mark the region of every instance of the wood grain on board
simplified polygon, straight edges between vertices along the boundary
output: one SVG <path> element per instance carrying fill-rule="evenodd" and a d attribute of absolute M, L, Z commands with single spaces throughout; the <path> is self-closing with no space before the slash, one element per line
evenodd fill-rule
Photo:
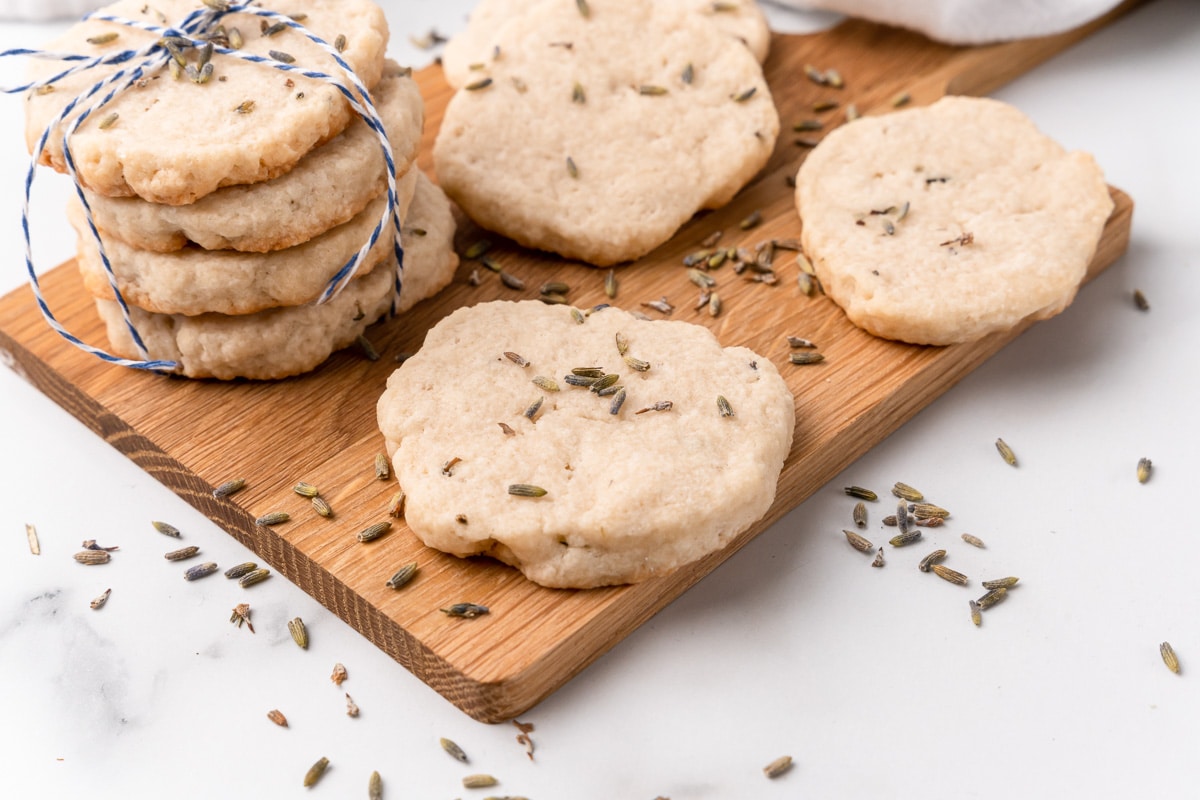
<path fill-rule="evenodd" d="M 272 383 L 197 381 L 157 376 L 106 365 L 66 344 L 43 323 L 27 288 L 0 299 L 0 350 L 11 367 L 468 714 L 483 721 L 500 721 L 522 713 L 556 689 L 1020 333 L 1025 326 L 970 344 L 942 348 L 918 347 L 874 338 L 853 327 L 830 300 L 800 293 L 795 261 L 785 252 L 775 262 L 780 281 L 775 287 L 746 281 L 727 266 L 714 272 L 725 309 L 716 319 L 694 307 L 698 291 L 688 280 L 680 259 L 715 229 L 724 231 L 724 247 L 798 236 L 800 225 L 787 182 L 807 152 L 788 131 L 794 122 L 811 116 L 814 102 L 832 98 L 840 107 L 823 115 L 827 130 L 842 122 L 849 102 L 865 113 L 885 113 L 894 95 L 906 90 L 919 105 L 948 93 L 986 93 L 1111 20 L 1112 16 L 1062 36 L 977 48 L 952 48 L 900 30 L 854 21 L 808 37 L 776 35 L 765 70 L 785 127 L 768 168 L 726 208 L 694 219 L 668 243 L 636 263 L 618 268 L 618 305 L 632 309 L 665 295 L 677 308 L 672 317 L 706 325 L 726 345 L 747 346 L 776 363 L 796 396 L 797 424 L 794 446 L 780 477 L 777 499 L 767 516 L 723 550 L 670 575 L 633 586 L 581 591 L 541 589 L 507 566 L 484 559 L 461 560 L 425 549 L 399 521 L 389 535 L 367 545 L 356 542 L 356 532 L 385 518 L 395 482 L 376 480 L 372 463 L 384 444 L 375 424 L 375 403 L 400 354 L 417 350 L 428 328 L 456 308 L 486 300 L 531 298 L 546 279 L 568 282 L 571 302 L 585 308 L 604 301 L 603 271 L 510 246 L 493 235 L 493 256 L 531 288 L 521 292 L 506 288 L 486 269 L 479 288 L 465 281 L 476 263 L 464 262 L 452 287 L 402 316 L 367 331 L 383 358 L 371 363 L 356 349 L 341 352 L 310 375 Z M 44 292 L 63 323 L 87 342 L 105 344 L 103 328 L 71 262 L 43 275 Z M 1133 202 L 1114 188 L 1115 207 L 1088 275 L 1092 278 L 1125 252 Z M 427 155 L 450 92 L 435 66 L 416 74 L 428 105 L 422 168 L 432 171 Z M 826 362 L 802 368 L 788 364 L 787 334 L 818 341 Z M 317 485 L 337 513 L 322 519 L 290 488 L 300 479 Z M 842 71 L 846 89 L 816 86 L 802 76 L 805 63 Z M 492 613 L 474 620 L 450 619 L 438 609 L 463 600 L 488 605 Z M 398 592 L 383 585 L 396 568 L 412 560 L 420 563 L 418 578 Z M 246 478 L 249 488 L 229 499 L 214 499 L 212 487 L 234 477 Z M 271 528 L 255 526 L 254 519 L 269 511 L 289 511 L 293 521 Z M 464 221 L 458 237 L 460 251 L 483 234 Z M 743 232 L 737 223 L 755 210 L 764 216 L 762 225 Z"/>

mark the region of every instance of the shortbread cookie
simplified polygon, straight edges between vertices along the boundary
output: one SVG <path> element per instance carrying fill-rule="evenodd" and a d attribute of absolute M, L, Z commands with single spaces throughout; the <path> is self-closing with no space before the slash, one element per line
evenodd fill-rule
<path fill-rule="evenodd" d="M 840 305 L 855 324 L 876 335 L 913 343 L 941 345 L 974 340 L 1029 319 L 1044 319 L 1059 313 L 1071 302 L 1087 270 L 1113 205 L 1101 171 L 1089 154 L 1067 151 L 1042 133 L 1019 111 L 996 100 L 947 96 L 931 106 L 861 119 L 831 132 L 803 163 L 797 178 L 796 201 L 803 225 L 802 242 L 828 295 Z"/>
<path fill-rule="evenodd" d="M 228 250 L 210 251 L 192 247 L 166 254 L 139 250 L 114 239 L 101 236 L 121 292 L 128 302 L 155 313 L 192 315 L 204 313 L 245 314 L 279 306 L 298 305 L 317 299 L 330 279 L 366 243 L 385 210 L 386 196 L 379 196 L 350 221 L 298 246 L 267 253 L 246 253 Z M 68 219 L 78 232 L 77 262 L 86 288 L 94 297 L 113 298 L 94 238 L 87 230 L 78 201 L 68 205 Z M 360 266 L 359 274 L 366 274 L 387 259 L 392 249 L 394 228 L 388 223 Z M 406 213 L 416 182 L 418 170 L 413 169 L 397 184 L 400 214 Z"/>
<path fill-rule="evenodd" d="M 459 88 L 476 79 L 487 75 L 493 61 L 504 57 L 503 50 L 496 52 L 497 34 L 502 26 L 538 5 L 549 4 L 570 4 L 574 0 L 481 0 L 471 11 L 468 26 L 450 39 L 442 51 L 442 65 L 447 82 L 454 88 Z M 722 30 L 745 44 L 761 64 L 765 60 L 769 50 L 770 33 L 765 16 L 754 0 L 733 0 L 729 2 L 715 3 L 710 0 L 655 0 L 660 3 L 676 3 L 708 18 Z"/>
<path fill-rule="evenodd" d="M 389 310 L 393 296 L 394 262 L 390 257 L 385 265 L 351 282 L 344 291 L 326 304 L 279 308 L 242 316 L 209 314 L 194 316 L 152 314 L 132 307 L 132 318 L 152 358 L 177 361 L 180 373 L 190 377 L 276 379 L 312 370 L 336 350 L 351 344 L 365 328 Z M 454 224 L 447 198 L 422 175 L 406 226 L 422 229 L 426 235 L 410 237 L 406 246 L 403 288 L 395 310 L 403 311 L 449 284 L 459 259 L 453 249 Z M 114 349 L 128 358 L 138 357 L 115 300 L 95 300 Z"/>
<path fill-rule="evenodd" d="M 378 418 L 406 503 L 406 523 L 427 545 L 459 556 L 488 555 L 517 567 L 530 579 L 545 586 L 581 588 L 633 582 L 665 573 L 719 549 L 765 514 L 774 499 L 778 476 L 790 448 L 795 416 L 792 393 L 769 361 L 742 347 L 723 348 L 707 328 L 678 321 L 644 321 L 613 307 L 593 312 L 580 324 L 569 307 L 497 301 L 455 311 L 430 331 L 421 349 L 392 375 L 378 405 Z M 620 393 L 605 396 L 567 382 L 575 368 L 596 368 L 619 375 Z"/>
<path fill-rule="evenodd" d="M 230 186 L 214 192 L 189 205 L 173 206 L 149 203 L 139 198 L 109 198 L 85 191 L 97 225 L 106 234 L 139 249 L 160 252 L 176 251 L 191 243 L 210 250 L 225 249 L 253 252 L 278 250 L 301 244 L 351 219 L 386 189 L 386 169 L 379 139 L 363 120 L 357 119 L 341 134 L 303 158 L 294 169 L 272 180 L 254 184 Z M 388 71 L 372 92 L 389 137 L 398 175 L 403 176 L 417 155 L 423 121 L 423 102 L 410 72 L 389 61 Z"/>
<path fill-rule="evenodd" d="M 222 186 L 263 181 L 288 171 L 309 151 L 341 132 L 354 114 L 338 89 L 322 81 L 219 54 L 212 56 L 213 76 L 203 85 L 185 77 L 173 78 L 165 65 L 87 119 L 71 139 L 71 149 L 82 183 L 96 193 L 112 196 L 136 195 L 161 204 L 188 204 Z M 284 14 L 306 14 L 302 23 L 328 43 L 345 36 L 344 58 L 368 88 L 376 84 L 382 72 L 388 33 L 382 10 L 369 0 L 272 0 L 271 9 Z M 227 31 L 237 27 L 244 40 L 243 51 L 269 58 L 271 50 L 293 57 L 296 65 L 340 76 L 341 70 L 330 56 L 297 31 L 289 28 L 269 36 L 260 33 L 260 17 L 241 13 L 222 18 Z M 119 24 L 93 20 L 79 23 L 44 49 L 100 56 L 143 47 L 159 39 L 155 33 Z M 26 138 L 31 150 L 47 125 L 74 99 L 117 68 L 100 66 L 62 80 L 49 93 L 30 92 L 26 106 Z M 103 13 L 151 24 L 177 24 L 189 13 L 205 7 L 197 0 L 122 0 L 104 8 Z M 61 172 L 65 170 L 60 134 L 51 134 L 42 160 Z M 64 68 L 60 62 L 38 61 L 32 70 L 35 77 L 49 77 Z M 184 52 L 193 67 L 197 54 L 190 48 Z M 116 39 L 102 41 L 114 32 Z"/>
<path fill-rule="evenodd" d="M 503 57 L 491 65 L 489 85 L 459 91 L 449 102 L 433 154 L 440 184 L 475 222 L 524 244 L 602 266 L 633 259 L 663 243 L 698 210 L 722 206 L 768 161 L 778 133 L 779 120 L 760 67 L 746 48 L 679 3 L 628 3 L 621 0 L 589 0 L 590 15 L 585 18 L 574 3 L 540 4 L 503 27 L 498 41 Z"/>

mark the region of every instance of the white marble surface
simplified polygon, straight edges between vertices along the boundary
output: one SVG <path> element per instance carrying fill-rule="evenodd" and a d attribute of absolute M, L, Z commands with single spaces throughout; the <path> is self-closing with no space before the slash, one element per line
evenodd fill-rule
<path fill-rule="evenodd" d="M 0 370 L 0 751 L 0 796 L 8 798 L 302 797 L 301 776 L 320 755 L 333 765 L 312 796 L 365 797 L 369 772 L 380 770 L 388 797 L 671 798 L 821 797 L 1183 797 L 1196 790 L 1200 736 L 1200 599 L 1193 587 L 1200 550 L 1188 499 L 1199 484 L 1196 352 L 1200 352 L 1200 227 L 1193 197 L 1199 177 L 1200 15 L 1191 0 L 1157 0 L 1000 91 L 1067 146 L 1094 151 L 1112 183 L 1137 201 L 1131 249 L 1058 318 L 1033 328 L 529 714 L 537 759 L 527 760 L 511 726 L 475 723 L 279 576 L 244 593 L 219 576 L 189 585 L 160 555 L 177 544 L 152 530 L 150 519 L 170 520 L 209 559 L 227 566 L 254 556 L 6 368 Z M 853 482 L 882 490 L 898 479 L 913 483 L 955 511 L 954 524 L 927 537 L 952 549 L 952 564 L 974 577 L 1019 574 L 1022 585 L 976 629 L 967 621 L 966 598 L 973 595 L 913 569 L 922 552 L 889 551 L 889 567 L 874 571 L 840 539 L 852 505 L 839 488 Z M 18 209 L 24 164 L 17 98 L 0 97 L 0 291 L 23 282 Z M 456 29 L 469 2 L 387 2 L 397 58 L 417 63 L 429 55 L 407 47 L 408 33 Z M 35 201 L 35 247 L 40 264 L 55 265 L 70 255 L 71 237 L 58 209 L 66 188 L 47 175 Z M 70 558 L 87 537 L 121 547 L 109 566 L 84 568 Z M 41 42 L 58 26 L 0 25 L 0 48 Z M 363 711 L 353 720 L 328 676 L 336 661 L 349 668 L 348 691 Z M 256 633 L 229 625 L 229 610 L 249 593 Z M 463 790 L 459 780 L 470 772 L 491 772 L 503 782 L 493 790 Z M 760 768 L 785 752 L 797 761 L 793 771 L 769 783 Z M 290 617 L 304 617 L 313 643 L 301 652 L 285 631 Z M 1157 646 L 1171 640 L 1184 663 L 1181 677 L 1164 669 Z M 439 751 L 440 736 L 455 739 L 472 757 L 465 767 Z M 1002 435 L 1022 459 L 1015 471 L 1001 462 L 991 443 Z M 1133 470 L 1142 455 L 1156 463 L 1151 483 L 1138 485 Z M 966 529 L 988 540 L 988 550 L 971 550 L 956 539 Z M 25 522 L 37 525 L 43 554 L 28 553 Z M 283 710 L 292 726 L 281 730 L 264 718 L 272 707 Z M 111 586 L 109 605 L 93 612 L 87 601 Z M 1139 286 L 1152 310 L 1135 311 L 1129 293 Z M 0 61 L 0 82 L 11 83 L 21 66 Z"/>

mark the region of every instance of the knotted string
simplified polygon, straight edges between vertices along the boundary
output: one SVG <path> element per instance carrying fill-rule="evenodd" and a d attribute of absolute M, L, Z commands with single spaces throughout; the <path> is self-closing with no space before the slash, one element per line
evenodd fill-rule
<path fill-rule="evenodd" d="M 174 56 L 168 43 L 179 49 L 204 47 L 226 14 L 245 13 L 293 28 L 330 55 L 347 76 L 355 91 L 330 74 L 213 44 L 213 52 L 325 82 L 336 88 L 379 140 L 386 167 L 388 203 L 367 241 L 329 280 L 315 303 L 323 304 L 339 294 L 358 273 L 369 251 L 375 246 L 389 221 L 394 230 L 393 249 L 396 265 L 392 304 L 393 313 L 402 288 L 403 252 L 397 193 L 396 168 L 392 149 L 380 115 L 366 87 L 337 49 L 288 16 L 247 4 L 231 4 L 215 0 L 206 0 L 205 7 L 192 12 L 174 28 L 97 12 L 87 15 L 83 20 L 102 20 L 157 34 L 158 40 L 138 50 L 127 50 L 98 57 L 21 48 L 0 52 L 0 56 L 23 56 L 77 63 L 50 77 L 0 91 L 16 94 L 55 84 L 68 77 L 103 65 L 129 65 L 96 82 L 91 88 L 71 100 L 43 131 L 32 153 L 24 185 L 22 213 L 26 269 L 39 310 L 49 326 L 71 344 L 103 360 L 120 366 L 166 373 L 178 370 L 178 362 L 149 359 L 148 351 L 131 318 L 129 307 L 120 289 L 77 172 L 69 140 L 81 124 L 145 76 L 161 70 Z M 87 227 L 95 243 L 108 282 L 140 359 L 126 359 L 90 345 L 69 332 L 55 317 L 43 295 L 33 261 L 29 219 L 30 198 L 36 170 L 52 131 L 78 108 L 81 112 L 63 131 L 62 146 L 65 166 L 85 213 Z"/>

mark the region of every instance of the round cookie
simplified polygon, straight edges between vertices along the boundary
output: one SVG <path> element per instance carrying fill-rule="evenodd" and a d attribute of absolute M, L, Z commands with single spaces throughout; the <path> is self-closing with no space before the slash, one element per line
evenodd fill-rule
<path fill-rule="evenodd" d="M 228 249 L 250 252 L 266 252 L 299 245 L 351 219 L 387 188 L 385 165 L 378 138 L 362 119 L 355 119 L 341 134 L 304 157 L 293 169 L 274 179 L 255 184 L 236 185 L 220 189 L 188 205 L 172 206 L 149 203 L 139 198 L 111 198 L 84 191 L 99 229 L 109 236 L 139 249 L 165 253 L 178 250 L 192 243 L 209 250 Z M 410 72 L 389 61 L 385 75 L 371 92 L 391 142 L 397 173 L 402 175 L 416 157 L 423 123 L 423 102 Z"/>
<path fill-rule="evenodd" d="M 433 153 L 440 184 L 473 220 L 522 244 L 602 266 L 636 258 L 669 239 L 697 210 L 722 206 L 768 161 L 778 133 L 779 119 L 759 65 L 747 49 L 681 4 L 590 0 L 590 16 L 583 17 L 574 3 L 540 4 L 504 26 L 498 39 L 504 56 L 491 66 L 491 84 L 476 90 L 461 89 L 449 102 Z"/>
<path fill-rule="evenodd" d="M 309 371 L 324 361 L 334 351 L 349 345 L 373 322 L 387 312 L 392 302 L 394 261 L 389 257 L 385 265 L 355 280 L 327 304 L 278 308 L 243 316 L 208 314 L 198 316 L 162 315 L 131 308 L 132 319 L 153 358 L 177 361 L 180 373 L 190 377 L 277 379 Z M 454 224 L 447 197 L 422 174 L 406 224 L 426 231 L 424 236 L 409 236 L 406 247 L 404 278 L 396 312 L 404 311 L 445 287 L 452 278 L 459 259 L 453 249 Z M 115 351 L 133 359 L 139 357 L 115 301 L 96 299 L 96 305 Z"/>
<path fill-rule="evenodd" d="M 301 245 L 267 253 L 246 253 L 228 250 L 210 251 L 192 247 L 166 254 L 139 250 L 114 239 L 101 236 L 121 292 L 128 302 L 155 313 L 191 315 L 212 312 L 224 314 L 246 314 L 280 306 L 300 305 L 319 298 L 329 280 L 369 238 L 385 209 L 387 196 L 379 196 L 351 220 Z M 81 205 L 74 201 L 68 205 L 68 217 L 78 236 L 77 261 L 86 288 L 94 297 L 113 298 L 93 237 L 87 231 Z M 388 223 L 360 267 L 360 276 L 374 269 L 391 254 L 394 230 Z M 415 188 L 418 170 L 412 168 L 397 185 L 399 212 L 405 214 Z"/>
<path fill-rule="evenodd" d="M 339 91 L 327 83 L 217 53 L 212 78 L 201 85 L 185 77 L 174 79 L 165 67 L 123 93 L 85 121 L 70 141 L 80 181 L 96 193 L 112 196 L 137 195 L 149 201 L 173 205 L 190 203 L 222 186 L 268 180 L 290 170 L 308 151 L 340 133 L 354 114 Z M 302 24 L 330 43 L 340 34 L 347 38 L 343 57 L 368 88 L 381 77 L 388 32 L 383 12 L 369 0 L 273 0 L 271 9 L 284 14 L 306 14 Z M 272 50 L 292 55 L 297 65 L 331 74 L 341 74 L 334 60 L 299 32 L 289 28 L 268 37 L 260 33 L 260 16 L 237 14 L 223 17 L 225 29 L 238 28 L 244 39 L 243 51 L 266 57 Z M 100 56 L 143 47 L 157 40 L 155 34 L 132 27 L 98 20 L 81 21 L 44 49 Z M 60 81 L 50 93 L 30 92 L 26 106 L 26 139 L 31 151 L 44 129 L 72 100 L 118 69 L 111 66 L 87 70 Z M 159 12 L 173 25 L 202 5 L 196 0 L 119 0 L 100 12 L 153 24 L 163 24 Z M 42 155 L 43 162 L 65 172 L 60 134 L 53 132 Z M 64 68 L 60 62 L 38 61 L 31 70 L 34 77 L 47 78 Z M 98 44 L 88 42 L 116 32 L 116 39 Z M 104 125 L 113 112 L 119 115 L 111 125 Z M 196 57 L 188 50 L 189 64 Z"/>
<path fill-rule="evenodd" d="M 500 27 L 540 3 L 562 4 L 565 0 L 481 0 L 471 11 L 467 28 L 451 37 L 444 47 L 441 62 L 447 82 L 456 89 L 485 74 L 495 56 L 496 33 Z M 770 33 L 765 16 L 754 0 L 737 0 L 733 2 L 715 3 L 710 0 L 655 0 L 660 3 L 676 3 L 708 18 L 723 31 L 743 42 L 752 52 L 759 63 L 764 62 L 769 51 Z"/>
<path fill-rule="evenodd" d="M 975 340 L 1030 319 L 1044 319 L 1061 312 L 1072 300 L 1091 260 L 1113 205 L 1101 171 L 1089 154 L 1068 151 L 1040 132 L 1023 113 L 997 100 L 948 96 L 930 106 L 859 119 L 830 133 L 808 156 L 797 175 L 796 201 L 802 223 L 802 243 L 827 294 L 844 309 L 851 321 L 874 335 L 913 343 L 939 345 Z"/>
<path fill-rule="evenodd" d="M 633 582 L 663 574 L 721 548 L 768 511 L 792 438 L 795 416 L 793 396 L 773 365 L 744 347 L 723 348 L 707 328 L 678 321 L 644 321 L 616 308 L 599 309 L 577 324 L 570 308 L 533 302 L 496 301 L 457 310 L 430 330 L 421 349 L 392 374 L 378 404 L 378 420 L 401 487 L 406 492 L 406 523 L 428 545 L 459 556 L 489 555 L 517 567 L 530 579 L 544 586 L 582 588 Z M 615 397 L 568 385 L 565 377 L 578 367 L 596 367 L 619 374 L 627 396 L 614 415 Z M 637 371 L 618 352 L 618 333 L 628 343 L 627 357 L 648 362 L 648 369 Z M 540 486 L 545 496 L 512 494 L 512 485 Z M 560 390 L 550 392 L 532 382 L 538 376 L 555 381 Z M 732 416 L 721 416 L 717 395 L 726 397 Z M 523 367 L 508 352 L 530 362 Z"/>

